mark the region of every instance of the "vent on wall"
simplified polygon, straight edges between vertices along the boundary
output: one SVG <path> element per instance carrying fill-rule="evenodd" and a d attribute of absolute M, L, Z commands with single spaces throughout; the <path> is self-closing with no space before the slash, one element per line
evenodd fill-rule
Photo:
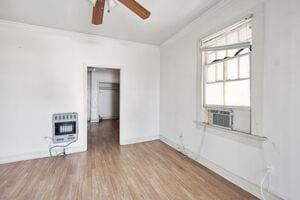
<path fill-rule="evenodd" d="M 212 125 L 217 126 L 224 128 L 232 129 L 233 116 L 231 111 L 217 110 L 208 110 L 208 123 Z"/>
<path fill-rule="evenodd" d="M 52 120 L 53 126 L 53 143 L 62 143 L 66 142 L 77 141 L 78 137 L 78 113 L 74 113 L 63 113 L 53 114 Z"/>

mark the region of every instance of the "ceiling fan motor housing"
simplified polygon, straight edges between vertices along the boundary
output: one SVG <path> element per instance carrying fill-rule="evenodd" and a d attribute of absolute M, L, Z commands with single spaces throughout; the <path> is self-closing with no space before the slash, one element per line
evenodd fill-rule
<path fill-rule="evenodd" d="M 117 1 L 118 0 L 88 0 L 94 5 L 93 10 L 92 22 L 95 26 L 96 25 L 102 24 L 103 20 L 104 11 L 105 7 L 105 2 L 107 1 L 108 7 L 108 12 L 110 12 L 110 9 L 118 5 L 118 4 Z M 136 1 L 134 0 L 119 0 L 118 2 L 119 2 L 125 6 L 137 15 L 143 19 L 148 19 L 151 14 L 149 11 Z"/>

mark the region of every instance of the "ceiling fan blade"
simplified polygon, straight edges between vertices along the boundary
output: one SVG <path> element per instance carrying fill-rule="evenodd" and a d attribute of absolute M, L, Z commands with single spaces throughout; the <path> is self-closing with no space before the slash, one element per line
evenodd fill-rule
<path fill-rule="evenodd" d="M 93 9 L 92 23 L 95 25 L 97 25 L 102 24 L 103 20 L 104 8 L 105 4 L 105 0 L 97 0 Z"/>
<path fill-rule="evenodd" d="M 137 2 L 134 0 L 118 0 L 132 11 L 135 13 L 143 19 L 147 19 L 150 15 L 151 13 L 141 5 Z"/>

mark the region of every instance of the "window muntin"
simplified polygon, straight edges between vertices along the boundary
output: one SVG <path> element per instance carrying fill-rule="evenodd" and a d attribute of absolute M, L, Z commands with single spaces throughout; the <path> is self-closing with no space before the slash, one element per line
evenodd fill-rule
<path fill-rule="evenodd" d="M 235 25 L 225 30 L 220 33 L 210 37 L 210 38 L 202 41 L 201 50 L 202 48 L 202 61 L 204 72 L 204 106 L 215 106 L 238 107 L 250 107 L 250 78 L 252 31 L 251 30 L 251 18 Z"/>
<path fill-rule="evenodd" d="M 234 44 L 242 42 L 252 42 L 252 29 L 251 18 L 246 20 L 245 20 L 234 25 L 218 33 L 212 35 L 203 40 L 202 41 L 202 47 L 212 47 L 228 45 Z"/>

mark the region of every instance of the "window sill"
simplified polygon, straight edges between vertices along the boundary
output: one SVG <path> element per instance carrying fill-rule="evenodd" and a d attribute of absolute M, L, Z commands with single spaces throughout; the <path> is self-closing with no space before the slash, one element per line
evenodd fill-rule
<path fill-rule="evenodd" d="M 261 149 L 262 147 L 263 142 L 267 139 L 266 137 L 255 135 L 244 133 L 237 131 L 229 130 L 214 126 L 208 124 L 204 122 L 196 121 L 194 122 L 199 130 L 204 128 L 207 133 L 212 134 L 228 139 L 235 141 Z"/>
<path fill-rule="evenodd" d="M 251 110 L 249 106 L 228 106 L 212 105 L 204 105 L 203 107 L 206 109 L 217 109 L 232 110 L 242 110 L 249 111 Z"/>

